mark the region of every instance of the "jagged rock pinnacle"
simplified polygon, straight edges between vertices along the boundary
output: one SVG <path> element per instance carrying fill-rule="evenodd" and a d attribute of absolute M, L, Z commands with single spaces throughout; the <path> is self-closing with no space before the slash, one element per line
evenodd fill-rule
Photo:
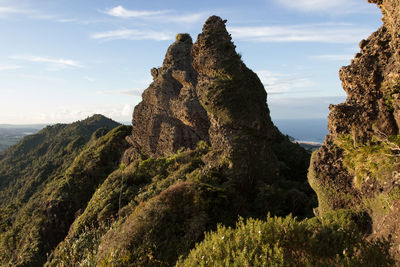
<path fill-rule="evenodd" d="M 182 147 L 189 148 L 194 148 L 200 140 L 204 140 L 208 141 L 208 132 L 209 124 L 206 112 L 200 104 L 197 98 L 195 90 L 197 74 L 192 67 L 192 58 L 190 54 L 192 46 L 192 40 L 188 34 L 179 34 L 176 41 L 168 48 L 162 67 L 152 69 L 153 82 L 142 94 L 143 101 L 137 105 L 134 110 L 132 123 L 133 127 L 132 135 L 127 139 L 132 146 L 127 152 L 124 157 L 126 163 L 142 155 L 146 157 L 161 156 L 174 153 Z"/>
<path fill-rule="evenodd" d="M 276 130 L 271 121 L 266 100 L 266 92 L 261 82 L 255 73 L 248 69 L 236 52 L 235 47 L 225 26 L 226 21 L 216 16 L 212 16 L 206 22 L 194 45 L 189 35 L 179 34 L 176 41 L 168 49 L 162 67 L 151 71 L 154 81 L 143 93 L 143 101 L 134 109 L 132 136 L 127 139 L 133 147 L 124 155 L 127 161 L 135 159 L 141 154 L 152 157 L 171 154 L 182 148 L 193 148 L 199 140 L 211 142 L 212 152 L 208 154 L 207 166 L 219 168 L 222 162 L 226 163 L 228 170 L 232 173 L 231 177 L 236 177 L 238 186 L 250 192 L 259 179 L 270 182 L 276 180 L 278 173 L 278 163 L 269 143 L 274 137 Z"/>
<path fill-rule="evenodd" d="M 192 49 L 193 63 L 194 68 L 198 73 L 198 79 L 196 90 L 200 102 L 207 112 L 211 124 L 209 132 L 211 144 L 217 156 L 210 159 L 210 164 L 216 164 L 223 158 L 229 160 L 232 170 L 238 178 L 238 184 L 244 188 L 252 188 L 254 182 L 259 178 L 274 180 L 276 175 L 275 159 L 266 143 L 273 138 L 274 128 L 269 115 L 269 111 L 266 102 L 266 92 L 256 74 L 246 67 L 237 53 L 225 26 L 225 21 L 215 15 L 207 20 Z M 266 160 L 272 164 L 265 164 Z"/>

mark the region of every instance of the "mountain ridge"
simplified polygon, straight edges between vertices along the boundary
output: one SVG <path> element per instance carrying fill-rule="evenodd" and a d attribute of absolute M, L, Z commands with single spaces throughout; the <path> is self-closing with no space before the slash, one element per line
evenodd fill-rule
<path fill-rule="evenodd" d="M 12 266 L 208 266 L 240 263 L 245 266 L 261 265 L 392 266 L 397 252 L 390 242 L 397 242 L 398 194 L 395 171 L 398 166 L 396 147 L 400 142 L 397 136 L 398 91 L 395 72 L 399 70 L 398 63 L 398 4 L 395 0 L 376 1 L 384 13 L 384 26 L 368 39 L 360 43 L 361 53 L 357 54 L 351 65 L 342 69 L 339 75 L 349 96 L 345 103 L 330 107 L 329 134 L 320 149 L 313 153 L 310 165 L 310 153 L 281 133 L 270 118 L 266 92 L 259 78 L 243 62 L 225 26 L 226 21 L 217 16 L 209 16 L 195 42 L 185 33 L 178 34 L 167 50 L 162 66 L 151 70 L 153 81 L 145 91 L 132 116 L 132 126 L 121 125 L 99 114 L 69 125 L 59 124 L 47 127 L 35 135 L 27 137 L 6 152 L 0 162 L 0 265 Z M 317 194 L 319 208 L 313 209 L 317 203 L 311 185 Z"/>

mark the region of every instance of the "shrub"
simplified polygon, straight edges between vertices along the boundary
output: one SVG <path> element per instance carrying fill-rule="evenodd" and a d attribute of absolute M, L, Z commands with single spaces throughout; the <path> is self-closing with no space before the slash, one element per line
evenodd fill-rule
<path fill-rule="evenodd" d="M 400 93 L 400 78 L 397 76 L 393 78 L 384 82 L 382 85 L 382 90 L 384 94 L 385 105 L 389 111 L 393 111 L 394 109 L 393 105 L 394 95 Z"/>
<path fill-rule="evenodd" d="M 176 41 L 179 42 L 177 41 L 184 42 L 188 41 L 192 42 L 192 38 L 191 38 L 190 34 L 186 33 L 178 33 L 176 36 Z"/>
<path fill-rule="evenodd" d="M 217 231 L 206 234 L 204 241 L 197 244 L 185 260 L 182 256 L 175 266 L 363 266 L 391 266 L 395 263 L 388 252 L 390 244 L 385 240 L 369 241 L 364 240 L 364 233 L 355 221 L 360 215 L 344 210 L 328 214 L 323 217 L 298 221 L 290 215 L 284 218 L 268 216 L 265 222 L 257 219 L 239 220 L 235 228 L 219 225 Z"/>

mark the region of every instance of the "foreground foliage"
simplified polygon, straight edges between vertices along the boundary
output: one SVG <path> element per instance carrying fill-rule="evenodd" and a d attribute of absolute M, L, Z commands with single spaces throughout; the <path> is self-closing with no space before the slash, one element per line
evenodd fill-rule
<path fill-rule="evenodd" d="M 368 241 L 364 239 L 368 224 L 368 217 L 364 214 L 357 214 L 344 210 L 340 210 L 320 217 L 298 221 L 291 216 L 285 218 L 273 217 L 268 216 L 266 221 L 251 219 L 246 220 L 240 219 L 235 228 L 219 225 L 217 231 L 206 234 L 204 241 L 198 244 L 186 258 L 181 258 L 175 266 L 393 266 L 394 262 L 389 253 L 390 243 L 384 240 Z"/>

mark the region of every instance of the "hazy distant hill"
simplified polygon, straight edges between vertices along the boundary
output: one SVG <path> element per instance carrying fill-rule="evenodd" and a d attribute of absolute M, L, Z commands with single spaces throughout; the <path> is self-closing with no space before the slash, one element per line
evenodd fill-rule
<path fill-rule="evenodd" d="M 25 136 L 36 133 L 41 129 L 45 127 L 47 125 L 16 125 L 4 124 L 0 124 L 0 152 L 15 144 L 19 141 Z"/>
<path fill-rule="evenodd" d="M 321 119 L 284 119 L 274 120 L 275 125 L 279 128 L 282 133 L 292 136 L 295 140 L 322 143 L 325 137 L 328 133 L 327 128 L 327 121 L 326 117 Z M 12 145 L 16 144 L 20 140 L 26 135 L 33 134 L 46 127 L 46 124 L 22 125 L 4 124 L 0 124 L 0 153 Z M 305 144 L 299 144 L 304 147 L 313 149 L 317 146 L 312 146 Z M 125 125 L 131 125 L 131 122 L 121 122 Z"/>

